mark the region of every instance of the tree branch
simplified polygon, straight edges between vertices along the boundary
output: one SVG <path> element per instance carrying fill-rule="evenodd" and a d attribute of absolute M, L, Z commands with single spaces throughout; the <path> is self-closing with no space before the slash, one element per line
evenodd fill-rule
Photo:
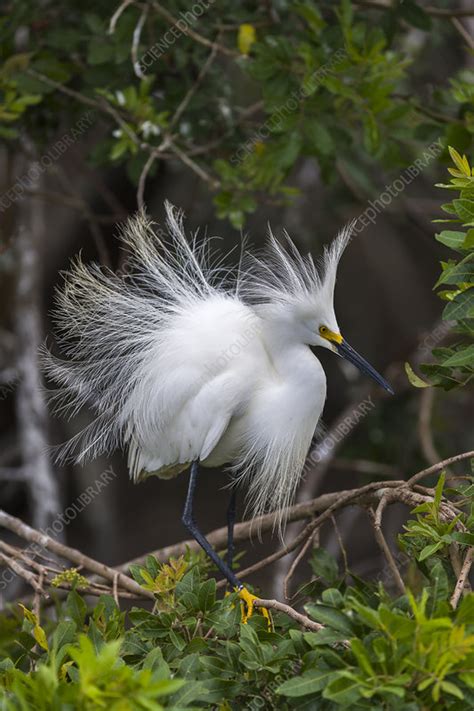
<path fill-rule="evenodd" d="M 119 584 L 126 590 L 140 597 L 147 597 L 154 600 L 154 593 L 143 588 L 131 578 L 121 572 L 95 560 L 87 556 L 76 549 L 67 546 L 53 539 L 45 533 L 38 531 L 0 509 L 0 526 L 4 527 L 30 543 L 34 543 L 67 560 L 113 583 L 117 579 Z"/>
<path fill-rule="evenodd" d="M 468 580 L 468 576 L 473 562 L 474 548 L 470 547 L 467 552 L 451 599 L 450 603 L 453 609 L 455 609 L 464 590 L 469 589 Z"/>

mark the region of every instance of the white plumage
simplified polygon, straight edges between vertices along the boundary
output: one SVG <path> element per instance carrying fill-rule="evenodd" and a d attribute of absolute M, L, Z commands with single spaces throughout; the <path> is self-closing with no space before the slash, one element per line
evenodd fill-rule
<path fill-rule="evenodd" d="M 318 270 L 311 257 L 302 258 L 288 237 L 284 248 L 271 235 L 265 252 L 256 256 L 245 253 L 235 273 L 210 260 L 208 240 L 200 246 L 184 237 L 181 215 L 170 204 L 166 205 L 169 240 L 164 241 L 154 233 L 152 224 L 142 213 L 129 220 L 120 235 L 129 252 L 127 273 L 119 276 L 97 265 L 86 265 L 78 258 L 67 275 L 64 287 L 59 292 L 55 315 L 63 361 L 46 353 L 47 371 L 61 386 L 53 395 L 58 411 L 74 414 L 86 404 L 96 413 L 91 425 L 61 448 L 59 456 L 80 461 L 122 447 L 128 449 L 130 474 L 135 481 L 153 474 L 166 478 L 174 476 L 198 459 L 205 466 L 229 465 L 237 478 L 246 482 L 253 516 L 269 510 L 281 512 L 292 500 L 326 398 L 326 380 L 322 367 L 308 346 L 322 346 L 337 352 L 341 339 L 334 312 L 333 299 L 337 265 L 350 236 L 350 228 L 344 229 L 324 254 Z"/>

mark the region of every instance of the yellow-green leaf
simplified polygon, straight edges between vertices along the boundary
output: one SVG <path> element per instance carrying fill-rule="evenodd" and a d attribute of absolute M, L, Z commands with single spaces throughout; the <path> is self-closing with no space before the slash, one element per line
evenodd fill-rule
<path fill-rule="evenodd" d="M 30 610 L 21 603 L 18 603 L 21 608 L 22 608 L 24 616 L 26 620 L 34 625 L 38 625 L 38 620 L 36 615 Z"/>
<path fill-rule="evenodd" d="M 46 636 L 44 630 L 41 626 L 37 624 L 33 630 L 33 635 L 36 641 L 39 645 L 41 647 L 46 651 L 48 651 L 48 644 Z"/>
<path fill-rule="evenodd" d="M 448 146 L 449 153 L 453 161 L 463 175 L 470 177 L 471 175 L 471 171 L 469 163 L 465 155 L 461 156 L 452 146 Z"/>
<path fill-rule="evenodd" d="M 405 369 L 409 382 L 415 387 L 419 388 L 423 388 L 430 387 L 430 384 L 421 379 L 413 370 L 407 361 L 405 364 Z"/>
<path fill-rule="evenodd" d="M 248 55 L 252 46 L 256 40 L 256 31 L 253 25 L 249 24 L 241 24 L 239 28 L 238 35 L 237 43 L 240 53 L 246 56 Z"/>

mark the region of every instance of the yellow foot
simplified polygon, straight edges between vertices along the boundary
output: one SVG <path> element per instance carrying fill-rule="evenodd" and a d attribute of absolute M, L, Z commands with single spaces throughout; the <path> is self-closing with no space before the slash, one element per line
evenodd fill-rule
<path fill-rule="evenodd" d="M 254 601 L 260 598 L 251 593 L 244 587 L 237 589 L 239 596 L 242 601 L 241 606 L 241 620 L 243 624 L 246 624 L 254 612 Z M 263 607 L 257 607 L 258 611 L 262 614 L 267 621 L 267 624 L 269 631 L 273 631 L 273 622 L 269 610 Z"/>

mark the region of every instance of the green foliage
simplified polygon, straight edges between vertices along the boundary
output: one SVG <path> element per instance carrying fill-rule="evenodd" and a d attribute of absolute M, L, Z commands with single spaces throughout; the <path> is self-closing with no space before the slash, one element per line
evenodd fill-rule
<path fill-rule="evenodd" d="M 402 549 L 421 562 L 436 553 L 443 554 L 446 560 L 448 546 L 458 543 L 462 546 L 474 546 L 474 511 L 468 509 L 464 512 L 461 508 L 457 517 L 449 519 L 443 516 L 442 505 L 442 494 L 445 481 L 444 473 L 440 478 L 437 485 L 434 500 L 421 504 L 414 509 L 412 513 L 416 514 L 415 520 L 411 520 L 405 528 L 406 532 L 401 536 L 400 540 Z M 450 488 L 450 493 L 458 497 L 458 506 L 468 502 L 469 496 L 472 492 L 472 485 L 461 484 L 457 488 Z"/>
<path fill-rule="evenodd" d="M 434 221 L 440 223 L 454 223 L 458 229 L 445 229 L 435 236 L 438 241 L 456 253 L 455 257 L 441 263 L 442 272 L 434 288 L 442 287 L 438 294 L 447 304 L 443 311 L 442 318 L 446 325 L 445 329 L 440 329 L 441 338 L 451 331 L 462 337 L 451 346 L 434 348 L 432 352 L 436 362 L 421 365 L 421 371 L 428 376 L 429 381 L 424 380 L 415 374 L 410 366 L 406 363 L 406 371 L 411 384 L 417 387 L 439 386 L 447 390 L 464 385 L 471 381 L 474 373 L 474 171 L 465 155 L 461 156 L 454 148 L 448 148 L 455 167 L 447 168 L 452 177 L 449 184 L 438 184 L 437 187 L 451 190 L 458 194 L 451 202 L 442 205 L 442 209 L 453 217 Z"/>
<path fill-rule="evenodd" d="M 65 601 L 56 603 L 55 610 L 43 611 L 41 624 L 33 611 L 16 607 L 0 616 L 0 708 L 10 711 L 21 709 L 108 709 L 123 711 L 196 708 L 301 709 L 382 709 L 397 711 L 414 711 L 421 709 L 461 711 L 474 705 L 474 593 L 464 595 L 455 610 L 448 602 L 457 581 L 448 560 L 447 545 L 457 545 L 462 553 L 472 543 L 474 488 L 472 480 L 454 489 L 445 487 L 445 478 L 440 476 L 433 502 L 417 506 L 400 539 L 401 548 L 410 556 L 407 574 L 412 590 L 398 597 L 389 596 L 389 571 L 383 571 L 378 581 L 364 581 L 350 574 L 341 575 L 334 559 L 319 548 L 314 551 L 310 564 L 316 578 L 299 593 L 307 615 L 325 627 L 319 632 L 307 632 L 284 614 L 274 613 L 275 630 L 270 632 L 263 617 L 256 613 L 247 625 L 241 624 L 238 596 L 218 594 L 201 557 L 189 554 L 163 565 L 150 556 L 143 566 L 133 566 L 133 576 L 156 595 L 154 610 L 136 606 L 124 614 L 111 596 L 102 596 L 90 611 L 77 590 L 72 590 Z M 452 524 L 444 516 L 447 506 L 456 506 L 460 513 Z"/>
<path fill-rule="evenodd" d="M 240 228 L 262 199 L 284 202 L 295 196 L 290 177 L 300 157 L 314 157 L 325 180 L 339 183 L 347 175 L 361 193 L 371 197 L 379 191 L 369 176 L 374 165 L 396 172 L 412 163 L 434 139 L 453 144 L 466 152 L 471 147 L 474 124 L 472 71 L 464 70 L 445 80 L 429 98 L 417 99 L 424 72 L 430 77 L 430 53 L 461 41 L 454 28 L 436 18 L 432 20 L 416 0 L 393 3 L 384 10 L 372 10 L 347 0 L 279 3 L 277 22 L 264 3 L 251 6 L 226 0 L 209 4 L 195 18 L 182 0 L 167 1 L 165 15 L 150 2 L 139 34 L 142 6 L 126 5 L 110 31 L 113 5 L 87 0 L 79 5 L 66 0 L 43 7 L 32 0 L 13 0 L 0 20 L 2 67 L 0 71 L 0 135 L 14 142 L 24 129 L 41 146 L 78 119 L 94 102 L 97 108 L 92 161 L 125 167 L 135 186 L 151 151 L 162 150 L 162 160 L 183 160 L 214 192 L 218 215 Z M 424 32 L 425 50 L 416 50 L 407 36 L 411 26 Z M 209 58 L 209 44 L 217 39 L 220 49 L 202 77 L 200 73 Z M 170 16 L 198 34 L 199 40 L 174 25 Z M 19 51 L 17 39 L 19 30 L 29 40 Z M 455 210 L 463 211 L 462 197 Z"/>

